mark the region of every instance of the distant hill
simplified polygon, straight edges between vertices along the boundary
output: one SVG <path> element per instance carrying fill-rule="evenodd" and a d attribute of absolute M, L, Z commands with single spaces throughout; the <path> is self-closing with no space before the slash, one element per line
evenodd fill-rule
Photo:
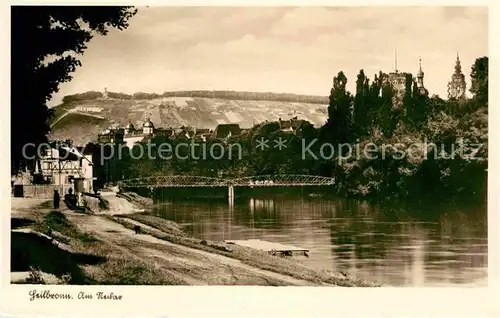
<path fill-rule="evenodd" d="M 294 102 L 320 104 L 328 104 L 329 100 L 327 96 L 306 95 L 302 95 L 287 93 L 257 92 L 233 91 L 217 91 L 199 90 L 197 91 L 180 91 L 164 92 L 163 94 L 151 93 L 137 92 L 133 94 L 129 94 L 113 92 L 107 92 L 108 97 L 112 98 L 128 100 L 150 100 L 165 97 L 179 97 L 202 98 L 213 98 L 235 100 L 252 100 Z M 67 95 L 62 99 L 63 103 L 86 100 L 95 100 L 103 97 L 103 92 L 89 91 L 84 93 L 71 95 Z"/>
<path fill-rule="evenodd" d="M 66 96 L 61 105 L 54 107 L 55 115 L 52 119 L 52 128 L 51 139 L 73 139 L 76 144 L 84 144 L 97 140 L 97 134 L 110 127 L 117 126 L 125 126 L 130 120 L 138 129 L 149 117 L 156 127 L 173 127 L 188 126 L 214 129 L 218 124 L 231 123 L 239 124 L 243 128 L 249 128 L 258 123 L 265 121 L 275 121 L 279 118 L 286 119 L 296 116 L 309 121 L 317 126 L 323 125 L 327 117 L 328 97 L 270 93 L 193 91 L 165 93 L 163 95 L 140 93 L 130 95 L 108 92 L 109 98 L 103 98 L 101 92 L 90 92 Z M 195 97 L 164 96 L 169 94 L 184 95 L 192 95 Z M 206 95 L 215 95 L 220 97 L 206 97 Z M 239 95 L 241 99 L 236 99 Z M 228 98 L 219 98 L 224 96 Z"/>

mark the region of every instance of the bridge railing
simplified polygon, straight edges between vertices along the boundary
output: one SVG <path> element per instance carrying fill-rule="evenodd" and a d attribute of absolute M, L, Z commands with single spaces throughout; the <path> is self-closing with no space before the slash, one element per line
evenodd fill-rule
<path fill-rule="evenodd" d="M 263 175 L 229 179 L 216 178 L 199 176 L 176 176 L 162 176 L 139 178 L 124 180 L 118 182 L 119 187 L 196 187 L 222 187 L 231 185 L 236 186 L 262 187 L 279 186 L 314 186 L 333 185 L 335 182 L 335 178 L 319 176 L 303 175 Z"/>
<path fill-rule="evenodd" d="M 223 179 L 199 176 L 191 176 L 176 175 L 172 176 L 160 176 L 141 178 L 122 180 L 118 182 L 118 187 L 156 187 L 160 186 L 185 187 L 194 187 L 198 186 L 203 187 L 218 187 L 227 185 L 227 181 Z"/>
<path fill-rule="evenodd" d="M 273 186 L 294 186 L 315 185 L 319 186 L 324 185 L 330 185 L 334 184 L 335 180 L 334 178 L 320 176 L 302 175 L 262 175 L 258 176 L 253 176 L 233 179 L 231 182 L 234 186 L 246 186 L 257 187 L 262 186 L 266 187 Z"/>

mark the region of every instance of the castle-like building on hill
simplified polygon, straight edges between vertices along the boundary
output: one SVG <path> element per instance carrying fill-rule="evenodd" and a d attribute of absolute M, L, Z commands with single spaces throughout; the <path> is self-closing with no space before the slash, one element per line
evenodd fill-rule
<path fill-rule="evenodd" d="M 466 84 L 465 77 L 462 71 L 460 59 L 458 53 L 457 54 L 454 72 L 448 85 L 448 99 L 461 100 L 466 100 Z M 397 58 L 395 64 L 395 71 L 388 74 L 387 80 L 395 90 L 395 95 L 393 98 L 393 108 L 401 108 L 403 105 L 403 100 L 406 88 L 407 73 L 401 72 L 397 69 Z M 413 81 L 416 81 L 419 92 L 422 95 L 428 96 L 429 92 L 424 85 L 424 73 L 422 69 L 422 60 L 419 58 L 419 68 L 416 77 L 412 78 Z"/>
<path fill-rule="evenodd" d="M 393 99 L 393 108 L 403 108 L 403 101 L 406 90 L 407 79 L 410 74 L 409 73 L 401 72 L 397 69 L 397 57 L 396 55 L 395 64 L 395 68 L 394 72 L 389 73 L 387 78 L 387 82 L 394 88 L 395 92 Z M 421 63 L 421 59 L 419 59 L 419 69 L 416 78 L 412 77 L 412 81 L 416 81 L 419 92 L 422 95 L 428 96 L 428 91 L 424 85 L 424 74 Z"/>
<path fill-rule="evenodd" d="M 457 52 L 457 56 L 455 66 L 455 70 L 452 76 L 451 80 L 448 84 L 448 99 L 465 100 L 466 96 L 466 84 L 465 77 L 461 69 L 461 63 Z"/>

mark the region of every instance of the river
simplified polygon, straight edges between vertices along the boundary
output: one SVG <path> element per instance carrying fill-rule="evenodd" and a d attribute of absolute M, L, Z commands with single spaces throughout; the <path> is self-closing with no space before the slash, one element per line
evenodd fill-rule
<path fill-rule="evenodd" d="M 309 256 L 292 256 L 297 260 L 313 267 L 345 272 L 351 276 L 377 282 L 389 286 L 429 287 L 434 286 L 487 286 L 487 212 L 485 206 L 454 207 L 439 205 L 428 205 L 416 208 L 398 205 L 375 205 L 360 201 L 299 195 L 271 194 L 236 199 L 232 205 L 226 200 L 204 199 L 160 200 L 154 211 L 155 215 L 177 222 L 190 234 L 196 237 L 209 240 L 220 240 L 257 239 L 293 245 L 310 249 Z"/>

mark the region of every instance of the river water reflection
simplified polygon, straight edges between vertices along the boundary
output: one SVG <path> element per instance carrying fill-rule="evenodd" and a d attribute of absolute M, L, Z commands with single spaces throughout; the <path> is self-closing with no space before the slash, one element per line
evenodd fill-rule
<path fill-rule="evenodd" d="M 224 201 L 198 200 L 166 201 L 156 206 L 155 214 L 183 225 L 186 231 L 196 237 L 211 240 L 259 239 L 286 244 L 290 244 L 310 249 L 309 257 L 293 256 L 297 260 L 313 267 L 346 272 L 350 275 L 392 286 L 451 286 L 456 285 L 487 286 L 487 214 L 485 206 L 454 208 L 433 207 L 409 208 L 376 206 L 353 200 L 318 198 L 295 196 L 274 196 L 237 199 L 232 206 Z"/>

